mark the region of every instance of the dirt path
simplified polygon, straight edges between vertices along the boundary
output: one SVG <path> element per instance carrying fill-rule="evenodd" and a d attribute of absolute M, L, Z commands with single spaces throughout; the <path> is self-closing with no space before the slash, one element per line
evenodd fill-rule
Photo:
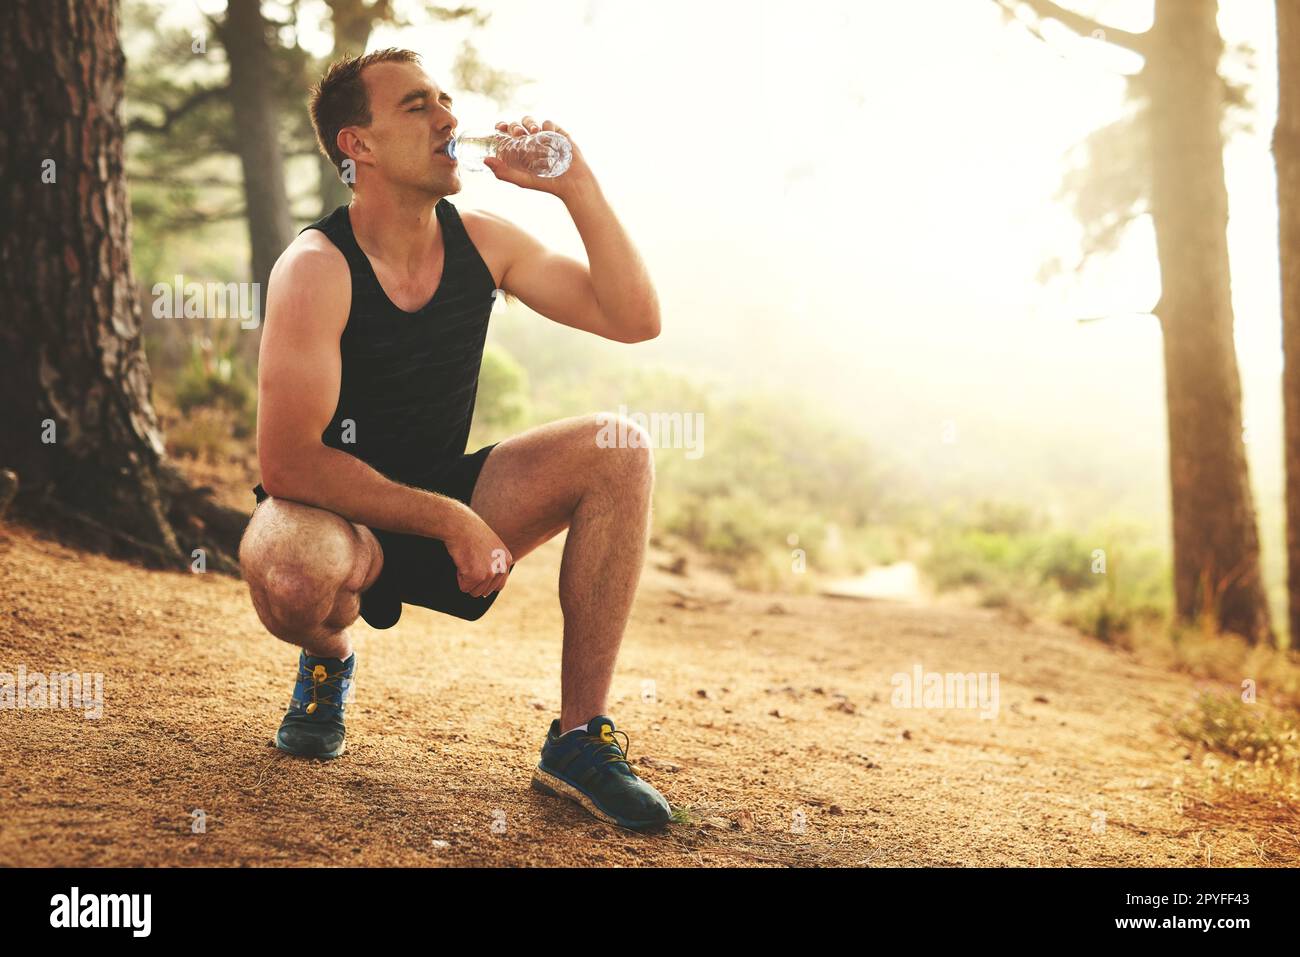
<path fill-rule="evenodd" d="M 398 627 L 385 633 L 355 625 L 358 677 L 346 755 L 330 764 L 297 760 L 275 750 L 270 741 L 290 694 L 297 651 L 262 630 L 240 582 L 219 576 L 153 572 L 71 550 L 12 525 L 0 535 L 0 672 L 103 672 L 104 716 L 92 721 L 71 710 L 0 710 L 0 865 L 432 865 L 1094 865 L 1300 865 L 1300 822 L 1269 796 L 1204 799 L 1196 759 L 1167 729 L 1167 716 L 1189 704 L 1194 682 L 1137 665 L 1128 656 L 1053 625 L 1015 625 L 989 609 L 744 594 L 713 575 L 677 576 L 658 568 L 668 556 L 653 553 L 624 646 L 610 711 L 630 736 L 633 761 L 689 819 L 662 836 L 640 836 L 602 825 L 575 806 L 531 791 L 528 776 L 558 699 L 560 617 L 554 591 L 561 546 L 557 541 L 522 562 L 489 616 L 472 624 L 408 606 Z M 926 672 L 998 672 L 1000 701 L 996 720 L 969 710 L 906 710 L 891 706 L 891 676 L 920 664 Z M 196 808 L 205 814 L 206 832 L 190 829 Z"/>

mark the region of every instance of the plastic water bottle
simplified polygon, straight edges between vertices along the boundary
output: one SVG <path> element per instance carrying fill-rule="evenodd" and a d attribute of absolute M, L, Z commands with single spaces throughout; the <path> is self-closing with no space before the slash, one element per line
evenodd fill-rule
<path fill-rule="evenodd" d="M 572 162 L 572 147 L 566 137 L 555 131 L 544 131 L 517 138 L 497 131 L 484 135 L 462 135 L 451 138 L 446 152 L 464 168 L 473 171 L 481 171 L 487 169 L 482 159 L 490 156 L 498 158 L 508 166 L 530 172 L 540 177 L 553 178 L 565 173 Z"/>

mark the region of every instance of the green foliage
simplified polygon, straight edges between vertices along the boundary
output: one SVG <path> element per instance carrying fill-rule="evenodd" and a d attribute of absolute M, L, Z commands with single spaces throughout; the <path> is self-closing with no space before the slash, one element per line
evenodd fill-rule
<path fill-rule="evenodd" d="M 527 419 L 530 408 L 528 393 L 528 376 L 523 367 L 502 347 L 492 344 L 485 348 L 479 379 L 479 386 L 475 409 L 476 420 L 488 428 L 496 430 L 513 428 Z"/>
<path fill-rule="evenodd" d="M 251 437 L 256 427 L 256 381 L 232 345 L 220 348 L 214 346 L 212 340 L 196 337 L 192 342 L 190 357 L 179 373 L 175 387 L 175 401 L 182 413 L 188 414 L 203 408 L 223 410 L 231 414 L 233 438 L 240 439 Z"/>
<path fill-rule="evenodd" d="M 1122 641 L 1138 623 L 1158 619 L 1168 614 L 1169 566 L 1165 552 L 1144 542 L 1140 530 L 1122 526 L 1103 526 L 1079 532 L 1050 528 L 1043 518 L 1016 504 L 980 502 L 964 512 L 948 512 L 931 532 L 931 548 L 921 566 L 939 590 L 973 587 L 980 591 L 989 607 L 1014 607 L 1045 612 L 1105 641 Z"/>

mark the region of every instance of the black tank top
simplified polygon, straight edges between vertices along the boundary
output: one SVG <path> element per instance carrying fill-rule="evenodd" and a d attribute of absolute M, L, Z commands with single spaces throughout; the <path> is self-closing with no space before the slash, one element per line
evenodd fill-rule
<path fill-rule="evenodd" d="M 429 487 L 442 469 L 465 453 L 475 404 L 480 367 L 496 285 L 493 276 L 470 239 L 455 207 L 445 197 L 435 205 L 446 255 L 442 276 L 434 296 L 417 312 L 407 313 L 394 305 L 383 290 L 370 263 L 355 240 L 346 204 L 306 228 L 321 230 L 344 255 L 351 273 L 351 308 L 340 342 L 342 369 L 339 400 L 334 416 L 322 435 L 324 445 L 352 454 L 393 480 L 419 487 Z"/>

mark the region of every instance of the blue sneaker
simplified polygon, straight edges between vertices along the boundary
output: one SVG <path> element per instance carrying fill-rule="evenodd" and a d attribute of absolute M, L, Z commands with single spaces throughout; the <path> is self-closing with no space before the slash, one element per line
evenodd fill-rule
<path fill-rule="evenodd" d="M 634 774 L 627 759 L 627 734 L 616 731 L 612 719 L 602 715 L 591 719 L 586 730 L 577 730 L 562 736 L 559 719 L 552 722 L 546 741 L 541 750 L 541 759 L 533 774 L 532 787 L 545 793 L 574 800 L 599 819 L 629 829 L 641 831 L 662 827 L 669 821 L 671 810 L 667 801 L 654 787 Z M 625 745 L 620 749 L 614 734 L 623 734 Z"/>
<path fill-rule="evenodd" d="M 304 650 L 300 654 L 297 680 L 290 705 L 275 738 L 276 748 L 298 756 L 331 759 L 341 755 L 346 747 L 343 715 L 346 704 L 352 697 L 355 652 L 343 663 L 337 658 L 307 656 Z"/>

